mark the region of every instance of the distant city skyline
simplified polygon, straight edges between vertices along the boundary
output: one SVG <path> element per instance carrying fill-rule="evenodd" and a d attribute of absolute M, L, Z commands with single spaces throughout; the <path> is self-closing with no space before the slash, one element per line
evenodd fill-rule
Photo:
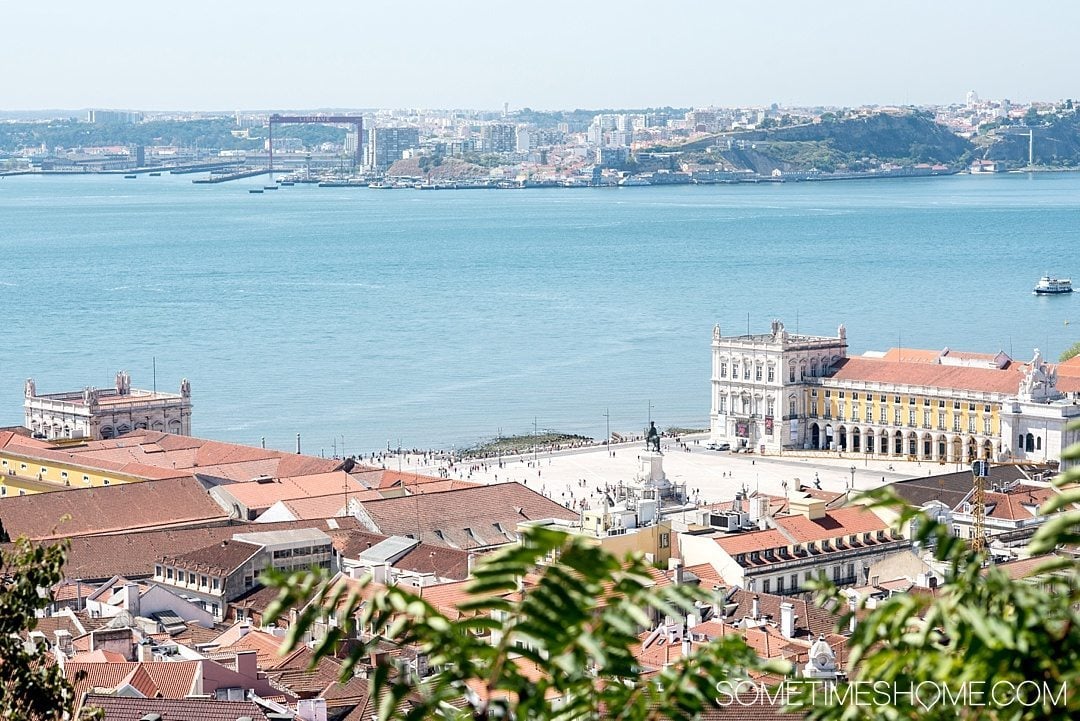
<path fill-rule="evenodd" d="M 1080 17 L 1080 6 L 1036 0 L 1022 7 L 1002 1 L 886 4 L 845 1 L 811 3 L 780 0 L 764 6 L 694 1 L 665 5 L 634 0 L 580 4 L 555 0 L 521 9 L 473 1 L 410 5 L 328 2 L 309 7 L 278 1 L 221 3 L 193 0 L 182 7 L 120 0 L 96 5 L 64 1 L 48 4 L 15 3 L 5 7 L 5 39 L 0 45 L 0 65 L 6 69 L 0 110 L 107 108 L 220 111 L 280 108 L 381 108 L 554 109 L 769 105 L 958 104 L 972 88 L 983 98 L 1008 98 L 1016 103 L 1077 97 L 1072 33 Z"/>

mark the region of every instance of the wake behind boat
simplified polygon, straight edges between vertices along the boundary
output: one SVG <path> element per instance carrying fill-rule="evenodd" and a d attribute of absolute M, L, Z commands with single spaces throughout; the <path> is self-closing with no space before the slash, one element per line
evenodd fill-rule
<path fill-rule="evenodd" d="M 1069 278 L 1058 278 L 1048 275 L 1044 275 L 1033 289 L 1033 293 L 1038 294 L 1060 294 L 1074 292 Z"/>

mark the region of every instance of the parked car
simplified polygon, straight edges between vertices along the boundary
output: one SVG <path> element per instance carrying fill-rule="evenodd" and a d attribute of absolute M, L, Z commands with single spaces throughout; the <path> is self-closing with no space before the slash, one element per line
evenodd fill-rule
<path fill-rule="evenodd" d="M 729 443 L 711 443 L 706 446 L 707 450 L 720 451 L 728 451 L 732 448 Z"/>

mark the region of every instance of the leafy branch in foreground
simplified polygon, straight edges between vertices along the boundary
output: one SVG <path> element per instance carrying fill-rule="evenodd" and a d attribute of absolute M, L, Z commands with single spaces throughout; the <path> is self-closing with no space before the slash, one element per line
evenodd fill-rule
<path fill-rule="evenodd" d="M 35 545 L 24 537 L 19 537 L 9 549 L 0 550 L 0 718 L 33 721 L 58 721 L 69 718 L 75 701 L 74 692 L 61 667 L 48 661 L 49 644 L 28 643 L 24 636 L 35 629 L 36 612 L 49 604 L 48 590 L 62 580 L 67 544 Z M 81 715 L 83 719 L 95 718 L 101 715 L 91 712 Z"/>
<path fill-rule="evenodd" d="M 859 622 L 850 640 L 848 689 L 863 689 L 867 704 L 834 702 L 845 690 L 839 689 L 828 703 L 810 704 L 809 693 L 798 700 L 812 719 L 899 718 L 940 719 L 1080 719 L 1080 689 L 1075 687 L 1080 677 L 1080 566 L 1074 554 L 1051 555 L 1025 578 L 1013 578 L 951 533 L 950 528 L 912 508 L 901 511 L 900 524 L 919 517 L 913 540 L 922 547 L 932 546 L 935 560 L 946 569 L 947 580 L 936 592 L 896 595 L 881 603 Z M 1080 467 L 1074 467 L 1053 481 L 1063 492 L 1039 510 L 1043 514 L 1065 509 L 1044 521 L 1026 549 L 1034 557 L 1080 541 L 1080 513 L 1073 504 L 1080 502 Z M 899 506 L 899 498 L 885 490 L 867 494 L 873 506 Z M 837 590 L 826 583 L 817 583 L 820 603 L 839 601 Z M 1063 460 L 1080 459 L 1080 443 L 1063 452 Z"/>
<path fill-rule="evenodd" d="M 374 668 L 372 693 L 379 697 L 379 719 L 402 718 L 412 721 L 435 716 L 446 718 L 586 719 L 607 718 L 640 721 L 653 718 L 692 719 L 714 701 L 720 681 L 744 678 L 748 670 L 767 668 L 738 636 L 707 645 L 645 680 L 632 654 L 641 630 L 651 628 L 656 617 L 680 618 L 695 611 L 695 602 L 711 600 L 693 586 L 673 584 L 657 587 L 642 557 L 618 558 L 587 539 L 539 527 L 526 529 L 519 544 L 501 548 L 477 565 L 465 599 L 452 619 L 420 597 L 402 588 L 301 574 L 272 576 L 264 581 L 283 590 L 268 612 L 271 617 L 288 608 L 303 605 L 287 641 L 294 644 L 330 614 L 329 632 L 316 648 L 318 656 L 333 652 L 342 640 L 356 638 L 358 628 L 366 631 L 363 642 L 351 648 L 347 670 L 381 644 L 415 648 L 437 672 L 422 680 L 402 662 L 391 660 Z"/>

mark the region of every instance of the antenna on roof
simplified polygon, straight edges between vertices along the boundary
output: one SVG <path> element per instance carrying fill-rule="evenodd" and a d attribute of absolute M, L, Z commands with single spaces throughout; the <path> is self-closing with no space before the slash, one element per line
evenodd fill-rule
<path fill-rule="evenodd" d="M 153 356 L 153 391 L 156 395 L 156 356 Z"/>

